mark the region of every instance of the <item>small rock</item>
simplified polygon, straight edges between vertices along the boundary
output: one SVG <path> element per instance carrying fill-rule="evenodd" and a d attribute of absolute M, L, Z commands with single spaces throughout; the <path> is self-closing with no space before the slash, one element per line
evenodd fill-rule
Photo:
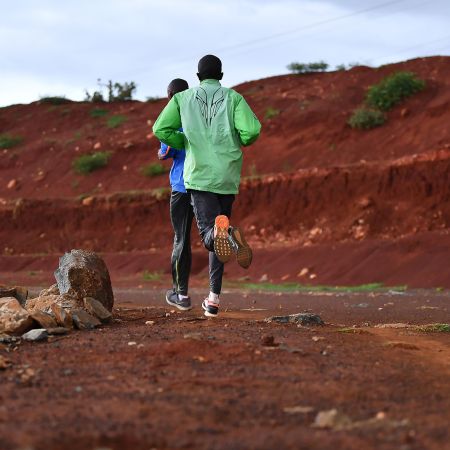
<path fill-rule="evenodd" d="M 187 339 L 200 340 L 198 341 L 202 340 L 202 336 L 203 337 L 201 333 L 197 333 L 193 332 L 195 333 L 190 333 L 183 335 L 184 339 Z"/>
<path fill-rule="evenodd" d="M 59 303 L 60 299 L 60 295 L 46 295 L 35 298 L 28 299 L 24 307 L 32 314 L 36 311 L 42 311 L 50 313 L 52 305 L 56 303 Z"/>
<path fill-rule="evenodd" d="M 84 206 L 88 206 L 92 205 L 95 199 L 93 196 L 89 196 L 82 199 L 82 205 Z"/>
<path fill-rule="evenodd" d="M 39 310 L 35 310 L 31 315 L 32 319 L 36 321 L 41 327 L 46 329 L 51 328 L 56 328 L 57 324 L 55 318 L 50 314 L 46 312 Z"/>
<path fill-rule="evenodd" d="M 73 320 L 71 314 L 67 311 L 60 305 L 56 303 L 55 303 L 51 305 L 51 310 L 54 315 L 56 319 L 57 324 L 65 328 L 69 328 L 69 329 L 73 328 Z"/>
<path fill-rule="evenodd" d="M 306 414 L 310 413 L 314 411 L 314 408 L 309 406 L 295 406 L 291 407 L 287 407 L 283 408 L 283 411 L 288 414 Z"/>
<path fill-rule="evenodd" d="M 63 335 L 67 334 L 70 330 L 67 328 L 61 327 L 57 327 L 55 328 L 51 328 L 47 329 L 48 334 L 51 335 Z"/>
<path fill-rule="evenodd" d="M 335 409 L 325 411 L 321 411 L 318 413 L 312 426 L 319 428 L 331 428 L 335 429 L 344 428 L 348 426 L 352 423 L 351 419 L 346 415 L 342 413 Z"/>
<path fill-rule="evenodd" d="M 260 277 L 259 282 L 267 282 L 269 279 L 267 274 L 264 274 Z"/>
<path fill-rule="evenodd" d="M 100 149 L 102 145 L 101 142 L 96 142 L 93 147 L 94 150 L 96 150 Z"/>
<path fill-rule="evenodd" d="M 74 389 L 75 392 L 80 393 L 82 392 L 83 388 L 80 386 L 76 386 Z"/>
<path fill-rule="evenodd" d="M 275 341 L 274 337 L 271 335 L 263 335 L 265 336 L 261 336 L 261 342 L 263 346 L 271 347 L 275 347 L 278 345 Z"/>
<path fill-rule="evenodd" d="M 0 370 L 4 370 L 10 367 L 11 367 L 12 363 L 7 359 L 1 355 L 0 356 Z"/>
<path fill-rule="evenodd" d="M 48 338 L 48 333 L 46 329 L 34 329 L 22 335 L 22 339 L 29 341 L 38 341 L 47 340 Z"/>
<path fill-rule="evenodd" d="M 130 341 L 129 343 L 128 341 L 128 346 L 136 346 L 137 344 L 138 343 L 134 341 Z"/>
<path fill-rule="evenodd" d="M 75 327 L 81 330 L 90 330 L 95 328 L 101 325 L 101 322 L 94 316 L 93 316 L 86 311 L 82 309 L 71 310 L 72 319 Z"/>
<path fill-rule="evenodd" d="M 18 181 L 15 179 L 13 179 L 9 181 L 7 185 L 7 189 L 15 189 L 18 185 Z"/>
<path fill-rule="evenodd" d="M 320 316 L 310 313 L 297 313 L 299 314 L 294 314 L 283 316 L 275 316 L 264 319 L 265 322 L 269 323 L 273 322 L 284 323 L 295 323 L 299 324 L 303 326 L 314 325 L 324 325 L 324 323 Z"/>
<path fill-rule="evenodd" d="M 24 306 L 26 301 L 28 297 L 28 289 L 24 287 L 20 286 L 15 286 L 17 287 L 6 288 L 8 287 L 0 287 L 0 298 L 8 297 L 12 297 L 16 298 L 19 302 L 21 306 Z"/>
<path fill-rule="evenodd" d="M 112 317 L 111 312 L 106 309 L 100 302 L 95 299 L 91 297 L 85 297 L 83 300 L 84 306 L 89 313 L 98 318 L 101 322 L 106 323 L 111 321 Z"/>
<path fill-rule="evenodd" d="M 155 321 L 149 320 L 150 321 L 146 321 L 145 324 L 148 325 L 154 325 L 155 323 Z"/>
<path fill-rule="evenodd" d="M 384 345 L 387 347 L 393 348 L 397 348 L 409 350 L 419 350 L 419 347 L 413 344 L 404 342 L 388 342 Z"/>
<path fill-rule="evenodd" d="M 0 333 L 13 334 L 22 334 L 30 329 L 33 325 L 33 320 L 28 312 L 23 308 L 15 297 L 5 297 L 0 299 Z"/>
<path fill-rule="evenodd" d="M 302 277 L 306 276 L 309 272 L 309 269 L 305 267 L 306 268 L 302 268 L 300 272 L 298 273 L 297 277 Z"/>
<path fill-rule="evenodd" d="M 317 342 L 321 340 L 324 340 L 325 338 L 321 336 L 313 336 L 312 339 L 315 342 Z"/>

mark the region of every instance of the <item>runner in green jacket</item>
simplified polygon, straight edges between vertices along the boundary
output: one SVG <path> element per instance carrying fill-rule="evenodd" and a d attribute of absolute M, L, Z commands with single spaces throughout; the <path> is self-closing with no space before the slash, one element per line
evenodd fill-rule
<path fill-rule="evenodd" d="M 217 316 L 223 271 L 223 263 L 228 261 L 235 251 L 239 265 L 246 268 L 251 264 L 252 253 L 240 229 L 229 227 L 232 204 L 239 188 L 243 157 L 241 147 L 249 145 L 257 139 L 260 133 L 261 125 L 243 97 L 235 91 L 221 86 L 220 81 L 223 75 L 220 59 L 212 55 L 207 55 L 200 60 L 198 66 L 198 74 L 200 85 L 174 95 L 162 112 L 153 126 L 154 135 L 164 143 L 175 148 L 185 148 L 186 154 L 184 169 L 184 178 L 186 189 L 191 193 L 197 223 L 204 245 L 210 252 L 210 295 L 202 304 L 207 316 Z"/>

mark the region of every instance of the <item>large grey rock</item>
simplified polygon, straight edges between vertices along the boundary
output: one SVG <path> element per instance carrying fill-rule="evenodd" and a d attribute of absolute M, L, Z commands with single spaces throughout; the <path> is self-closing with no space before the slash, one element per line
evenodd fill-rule
<path fill-rule="evenodd" d="M 48 333 L 46 329 L 33 329 L 22 335 L 22 339 L 29 341 L 38 341 L 47 340 L 48 338 Z"/>
<path fill-rule="evenodd" d="M 33 320 L 28 312 L 23 308 L 15 297 L 5 297 L 0 299 L 0 333 L 13 334 L 21 334 L 33 327 Z"/>
<path fill-rule="evenodd" d="M 324 323 L 320 316 L 310 313 L 297 313 L 299 314 L 294 314 L 283 316 L 275 316 L 264 319 L 268 323 L 274 322 L 283 323 L 295 323 L 303 326 L 314 325 L 324 325 Z"/>
<path fill-rule="evenodd" d="M 60 258 L 59 267 L 55 272 L 55 276 L 60 294 L 68 294 L 78 300 L 82 306 L 84 297 L 92 297 L 99 301 L 107 310 L 111 311 L 114 304 L 114 298 L 109 273 L 104 260 L 94 253 L 82 250 L 71 250 L 71 253 L 66 253 Z"/>

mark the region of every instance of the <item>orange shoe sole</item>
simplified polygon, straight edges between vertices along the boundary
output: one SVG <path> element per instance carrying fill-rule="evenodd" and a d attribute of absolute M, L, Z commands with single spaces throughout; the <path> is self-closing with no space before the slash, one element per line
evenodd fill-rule
<path fill-rule="evenodd" d="M 218 215 L 215 220 L 214 241 L 214 251 L 216 255 L 220 262 L 225 263 L 231 259 L 232 255 L 232 251 L 230 243 L 228 239 L 228 235 L 229 221 L 228 217 L 224 215 Z"/>

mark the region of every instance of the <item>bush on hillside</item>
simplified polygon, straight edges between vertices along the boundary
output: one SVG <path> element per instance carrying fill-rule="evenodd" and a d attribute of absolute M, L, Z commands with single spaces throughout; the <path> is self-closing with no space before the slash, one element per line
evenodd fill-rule
<path fill-rule="evenodd" d="M 352 128 L 363 129 L 365 130 L 374 128 L 383 125 L 386 119 L 382 111 L 376 110 L 363 108 L 359 108 L 354 111 L 352 115 L 348 121 L 348 123 Z"/>
<path fill-rule="evenodd" d="M 120 83 L 109 80 L 107 84 L 103 84 L 99 78 L 97 82 L 99 89 L 90 94 L 89 91 L 85 90 L 85 101 L 96 103 L 105 102 L 105 96 L 103 93 L 103 89 L 106 88 L 107 92 L 107 102 L 126 101 L 131 101 L 134 93 L 138 87 L 134 81 L 128 82 Z"/>
<path fill-rule="evenodd" d="M 72 103 L 72 100 L 68 99 L 64 96 L 44 96 L 46 97 L 42 97 L 39 99 L 39 103 L 43 104 L 60 105 L 70 103 Z"/>
<path fill-rule="evenodd" d="M 78 157 L 74 160 L 72 164 L 73 168 L 77 173 L 85 175 L 97 170 L 106 166 L 111 156 L 111 152 L 106 152 L 97 152 L 90 154 L 86 154 Z"/>
<path fill-rule="evenodd" d="M 299 74 L 306 73 L 323 72 L 327 70 L 329 66 L 326 62 L 322 61 L 318 61 L 320 62 L 304 63 L 294 62 L 290 63 L 287 67 L 291 72 Z"/>
<path fill-rule="evenodd" d="M 23 141 L 23 138 L 19 136 L 14 136 L 7 134 L 0 134 L 0 149 L 9 149 L 18 145 Z"/>
<path fill-rule="evenodd" d="M 367 94 L 366 101 L 369 106 L 379 109 L 382 111 L 387 111 L 399 103 L 406 98 L 424 89 L 425 85 L 425 82 L 417 77 L 413 72 L 397 72 L 387 77 L 377 84 L 370 87 Z"/>

